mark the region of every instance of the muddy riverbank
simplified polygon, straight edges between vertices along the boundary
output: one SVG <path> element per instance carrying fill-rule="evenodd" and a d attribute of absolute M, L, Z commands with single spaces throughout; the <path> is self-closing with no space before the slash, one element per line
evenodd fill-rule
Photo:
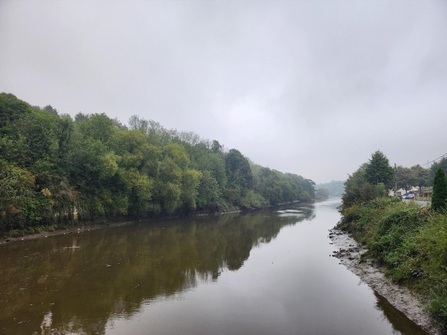
<path fill-rule="evenodd" d="M 383 268 L 378 267 L 370 260 L 360 262 L 361 255 L 366 252 L 365 248 L 361 246 L 352 238 L 346 233 L 338 229 L 334 228 L 329 230 L 329 237 L 335 247 L 340 249 L 334 252 L 332 256 L 338 258 L 341 264 L 355 274 L 378 294 L 383 297 L 398 310 L 405 314 L 407 317 L 430 335 L 440 335 L 441 333 L 426 309 L 426 304 L 408 289 L 393 283 L 390 279 L 385 276 Z"/>

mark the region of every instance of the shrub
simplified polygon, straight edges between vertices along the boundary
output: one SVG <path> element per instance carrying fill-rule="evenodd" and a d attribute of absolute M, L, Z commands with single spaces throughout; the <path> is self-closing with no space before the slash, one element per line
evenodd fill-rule
<path fill-rule="evenodd" d="M 433 187 L 432 202 L 432 209 L 438 212 L 447 212 L 447 179 L 444 171 L 440 166 L 435 174 Z"/>

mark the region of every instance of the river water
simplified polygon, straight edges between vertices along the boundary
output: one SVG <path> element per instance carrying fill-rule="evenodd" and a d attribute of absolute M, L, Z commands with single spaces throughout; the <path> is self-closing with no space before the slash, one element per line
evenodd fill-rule
<path fill-rule="evenodd" d="M 347 335 L 426 334 L 371 290 L 334 258 L 330 256 L 335 249 L 328 237 L 328 230 L 336 224 L 340 217 L 336 209 L 340 200 L 330 200 L 312 205 L 291 205 L 278 209 L 246 214 L 202 217 L 155 222 L 140 222 L 126 226 L 52 237 L 0 246 L 0 334 L 104 334 L 108 335 L 135 334 L 258 334 Z"/>

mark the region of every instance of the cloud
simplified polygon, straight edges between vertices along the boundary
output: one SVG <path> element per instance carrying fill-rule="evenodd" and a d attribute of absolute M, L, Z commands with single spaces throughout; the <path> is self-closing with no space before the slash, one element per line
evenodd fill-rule
<path fill-rule="evenodd" d="M 61 112 L 105 113 L 124 122 L 133 114 L 160 122 L 164 127 L 193 131 L 206 138 L 218 140 L 228 148 L 236 148 L 257 163 L 286 172 L 301 174 L 318 182 L 344 178 L 369 158 L 373 151 L 380 149 L 394 162 L 407 166 L 425 162 L 445 153 L 447 71 L 444 65 L 447 54 L 447 3 L 431 0 L 422 2 L 395 1 L 391 2 L 363 1 L 239 1 L 231 2 L 209 1 L 132 1 L 128 2 L 88 1 L 47 1 L 29 2 L 7 1 L 0 3 L 0 91 L 10 92 L 35 105 L 51 104 Z"/>

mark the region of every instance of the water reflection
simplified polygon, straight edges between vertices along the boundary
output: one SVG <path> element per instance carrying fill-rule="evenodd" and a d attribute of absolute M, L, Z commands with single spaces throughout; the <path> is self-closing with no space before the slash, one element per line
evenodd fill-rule
<path fill-rule="evenodd" d="M 406 317 L 403 313 L 396 309 L 384 298 L 376 293 L 374 293 L 377 299 L 377 303 L 376 305 L 379 310 L 383 311 L 384 317 L 391 321 L 394 330 L 396 331 L 395 334 L 406 334 L 423 335 L 427 334 L 421 329 L 413 322 Z"/>
<path fill-rule="evenodd" d="M 103 334 L 107 322 L 112 316 L 129 317 L 138 312 L 143 304 L 193 288 L 200 282 L 215 282 L 224 269 L 239 270 L 248 258 L 252 249 L 262 243 L 268 243 L 275 239 L 282 227 L 306 220 L 312 220 L 315 216 L 313 206 L 305 206 L 282 212 L 260 212 L 242 215 L 196 218 L 188 220 L 157 222 L 144 222 L 136 225 L 31 241 L 0 247 L 0 334 Z"/>

